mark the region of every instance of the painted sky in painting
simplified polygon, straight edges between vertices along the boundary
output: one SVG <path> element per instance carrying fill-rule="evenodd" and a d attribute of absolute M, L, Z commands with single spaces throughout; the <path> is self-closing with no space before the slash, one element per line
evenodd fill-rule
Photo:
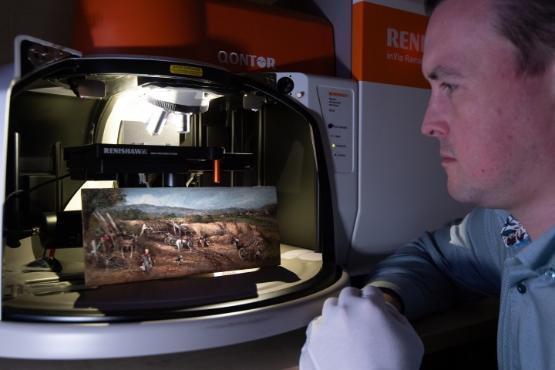
<path fill-rule="evenodd" d="M 207 187 L 203 188 L 136 188 L 122 189 L 126 195 L 126 205 L 141 204 L 147 204 L 157 206 L 180 207 L 203 210 L 213 210 L 231 208 L 254 209 L 262 207 L 266 205 L 277 203 L 276 191 L 274 187 Z"/>

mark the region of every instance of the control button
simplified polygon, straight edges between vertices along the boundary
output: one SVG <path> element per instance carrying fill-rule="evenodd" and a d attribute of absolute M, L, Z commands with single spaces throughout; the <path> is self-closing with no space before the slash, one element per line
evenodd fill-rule
<path fill-rule="evenodd" d="M 334 127 L 335 126 L 331 123 L 329 123 L 328 125 L 328 129 L 329 127 L 330 129 Z"/>
<path fill-rule="evenodd" d="M 522 282 L 517 284 L 517 291 L 521 294 L 525 294 L 527 290 L 527 289 L 524 283 L 523 284 Z"/>
<path fill-rule="evenodd" d="M 292 79 L 288 77 L 282 77 L 277 81 L 277 85 L 278 91 L 284 94 L 289 94 L 294 88 L 294 83 Z"/>
<path fill-rule="evenodd" d="M 305 92 L 304 91 L 300 91 L 296 93 L 296 97 L 300 99 L 301 98 L 304 96 Z"/>

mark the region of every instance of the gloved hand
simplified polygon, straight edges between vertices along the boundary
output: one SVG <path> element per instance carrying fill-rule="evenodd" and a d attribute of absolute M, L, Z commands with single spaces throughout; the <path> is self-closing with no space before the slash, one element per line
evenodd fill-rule
<path fill-rule="evenodd" d="M 338 298 L 330 298 L 325 301 L 321 315 L 310 323 L 307 330 L 307 339 L 301 351 L 300 370 L 354 370 L 358 369 L 383 370 L 406 370 L 419 369 L 424 351 L 422 342 L 406 318 L 392 305 L 385 302 L 382 291 L 377 288 L 369 285 L 360 290 L 350 287 L 344 288 L 340 293 Z"/>

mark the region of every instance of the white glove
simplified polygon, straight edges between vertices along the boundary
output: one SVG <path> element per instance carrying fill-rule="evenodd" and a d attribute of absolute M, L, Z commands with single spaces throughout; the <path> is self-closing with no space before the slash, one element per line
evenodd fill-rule
<path fill-rule="evenodd" d="M 406 370 L 419 369 L 424 351 L 423 344 L 415 331 L 404 316 L 392 305 L 385 302 L 382 291 L 377 288 L 368 285 L 361 290 L 350 287 L 344 288 L 340 293 L 338 298 L 330 298 L 325 301 L 321 315 L 310 323 L 307 330 L 307 339 L 301 351 L 300 364 L 300 370 L 354 370 L 358 369 L 383 370 Z"/>

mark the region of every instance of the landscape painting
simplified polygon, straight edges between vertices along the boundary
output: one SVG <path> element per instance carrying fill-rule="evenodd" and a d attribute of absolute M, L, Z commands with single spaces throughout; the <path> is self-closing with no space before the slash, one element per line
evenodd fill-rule
<path fill-rule="evenodd" d="M 280 264 L 280 237 L 276 218 L 277 202 L 275 187 L 215 187 L 211 188 L 146 188 L 82 189 L 83 239 L 85 262 L 85 285 L 91 287 L 128 282 L 176 277 L 202 273 L 235 270 Z"/>

